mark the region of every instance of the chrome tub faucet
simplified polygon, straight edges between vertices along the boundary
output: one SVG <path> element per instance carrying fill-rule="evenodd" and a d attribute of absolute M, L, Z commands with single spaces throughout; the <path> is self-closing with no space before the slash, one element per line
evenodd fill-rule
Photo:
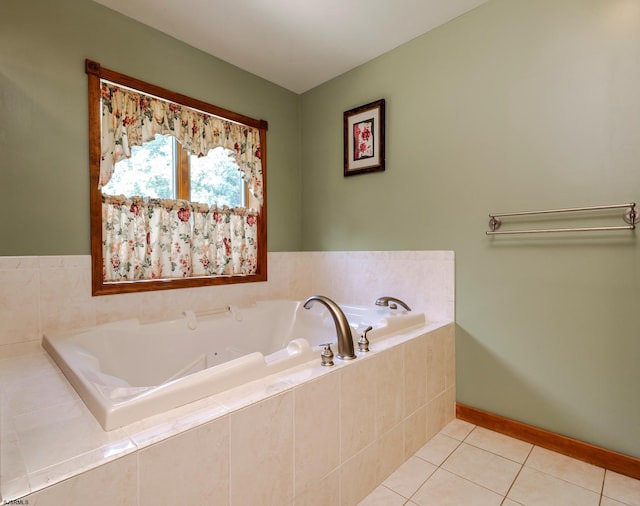
<path fill-rule="evenodd" d="M 332 317 L 335 324 L 338 341 L 338 349 L 337 358 L 344 360 L 348 360 L 355 359 L 354 346 L 353 339 L 348 321 L 344 313 L 336 303 L 327 297 L 318 295 L 315 295 L 308 298 L 302 306 L 306 309 L 310 309 L 316 301 L 324 305 L 328 310 Z"/>

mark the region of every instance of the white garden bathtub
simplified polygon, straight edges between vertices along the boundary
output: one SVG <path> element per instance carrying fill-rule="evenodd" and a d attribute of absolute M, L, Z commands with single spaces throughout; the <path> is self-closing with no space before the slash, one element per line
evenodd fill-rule
<path fill-rule="evenodd" d="M 104 429 L 110 430 L 313 360 L 320 362 L 320 344 L 336 341 L 335 323 L 324 306 L 316 304 L 308 311 L 297 301 L 265 301 L 246 308 L 230 307 L 228 311 L 209 315 L 197 315 L 187 310 L 182 319 L 141 325 L 136 319 L 103 325 L 73 333 L 44 335 L 42 343 Z M 351 324 L 355 344 L 363 329 L 370 325 L 374 328 L 366 335 L 372 342 L 384 336 L 425 324 L 424 314 L 376 307 L 340 305 Z"/>

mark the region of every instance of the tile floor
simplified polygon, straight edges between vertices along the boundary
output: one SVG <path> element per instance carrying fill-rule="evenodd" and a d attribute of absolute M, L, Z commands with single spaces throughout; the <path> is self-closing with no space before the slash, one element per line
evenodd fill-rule
<path fill-rule="evenodd" d="M 460 420 L 454 420 L 361 502 L 359 506 L 462 506 L 467 505 L 490 506 L 640 506 L 640 481 L 567 457 Z"/>

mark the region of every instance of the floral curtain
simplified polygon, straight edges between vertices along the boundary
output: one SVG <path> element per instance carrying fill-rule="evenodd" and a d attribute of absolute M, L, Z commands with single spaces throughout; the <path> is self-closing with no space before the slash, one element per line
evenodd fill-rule
<path fill-rule="evenodd" d="M 141 280 L 219 275 L 249 275 L 257 273 L 257 212 L 243 208 L 219 208 L 187 201 L 103 195 L 102 213 L 103 261 L 103 280 L 109 282 L 127 280 Z"/>
<path fill-rule="evenodd" d="M 206 156 L 209 150 L 220 146 L 231 150 L 234 154 L 240 170 L 253 195 L 262 203 L 263 197 L 263 179 L 259 130 L 251 127 L 204 113 L 179 104 L 163 100 L 101 80 L 102 110 L 101 144 L 102 148 L 99 185 L 100 189 L 110 181 L 116 162 L 131 156 L 131 148 L 153 139 L 158 134 L 174 136 L 191 155 Z"/>

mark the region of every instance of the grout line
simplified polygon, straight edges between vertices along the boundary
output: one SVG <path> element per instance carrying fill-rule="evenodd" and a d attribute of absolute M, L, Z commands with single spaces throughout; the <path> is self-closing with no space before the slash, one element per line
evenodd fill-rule
<path fill-rule="evenodd" d="M 507 499 L 514 485 L 521 473 L 524 468 L 527 461 L 533 451 L 534 446 L 532 444 L 532 446 L 524 460 L 520 465 L 520 468 L 518 472 L 514 478 L 505 495 L 505 500 Z M 516 502 L 518 501 L 513 501 Z"/>
<path fill-rule="evenodd" d="M 136 476 L 136 488 L 137 500 L 136 505 L 142 505 L 141 488 L 141 475 L 140 454 L 140 450 L 135 452 Z"/>
<path fill-rule="evenodd" d="M 472 429 L 465 435 L 461 442 L 464 442 L 478 427 L 478 425 L 474 425 Z"/>
<path fill-rule="evenodd" d="M 466 477 L 444 468 L 439 467 L 438 469 L 442 469 L 442 471 L 451 474 L 460 478 L 467 482 L 468 482 L 476 486 L 484 489 L 503 498 L 503 500 L 507 497 L 491 489 L 486 486 L 476 482 Z"/>
<path fill-rule="evenodd" d="M 407 502 L 411 501 L 411 500 L 417 493 L 437 471 L 439 467 L 438 468 L 425 478 L 415 490 L 407 499 Z"/>
<path fill-rule="evenodd" d="M 414 491 L 414 492 L 409 495 L 409 497 L 406 497 L 395 490 L 394 492 L 400 495 L 406 499 L 406 501 L 410 501 L 424 485 L 429 479 L 432 475 L 428 475 L 430 476 L 426 477 Z"/>
<path fill-rule="evenodd" d="M 506 496 L 505 496 L 501 504 L 501 506 L 505 506 L 504 505 L 507 500 L 513 503 L 518 505 L 525 506 L 524 504 L 514 500 L 515 499 L 509 498 Z"/>
<path fill-rule="evenodd" d="M 484 451 L 493 455 L 504 459 L 517 464 L 521 466 L 524 466 L 524 462 L 520 462 L 511 458 L 505 456 L 501 454 L 494 451 L 489 450 L 485 448 L 468 443 L 464 443 L 474 448 Z"/>
<path fill-rule="evenodd" d="M 601 506 L 604 495 L 604 488 L 607 475 L 607 471 L 605 468 L 603 478 L 600 491 L 600 495 L 599 506 Z"/>
<path fill-rule="evenodd" d="M 456 447 L 438 466 L 438 468 L 440 468 L 452 457 L 454 453 L 460 449 L 463 444 L 465 444 L 464 441 L 460 441 L 458 445 Z"/>
<path fill-rule="evenodd" d="M 526 466 L 533 471 L 538 472 L 551 477 L 555 479 L 587 491 L 596 494 L 600 495 L 600 502 L 603 495 L 604 481 L 606 477 L 606 473 L 607 469 L 602 467 L 590 464 L 596 467 L 604 470 L 604 474 L 600 488 L 600 492 L 594 490 L 581 485 L 557 475 L 551 473 L 544 470 L 529 466 Z M 533 447 L 522 466 L 525 466 L 530 455 L 535 447 L 545 449 L 537 445 L 533 445 Z M 551 450 L 546 450 L 561 456 L 566 456 L 558 452 Z M 573 459 L 581 462 L 585 462 L 578 459 Z"/>

